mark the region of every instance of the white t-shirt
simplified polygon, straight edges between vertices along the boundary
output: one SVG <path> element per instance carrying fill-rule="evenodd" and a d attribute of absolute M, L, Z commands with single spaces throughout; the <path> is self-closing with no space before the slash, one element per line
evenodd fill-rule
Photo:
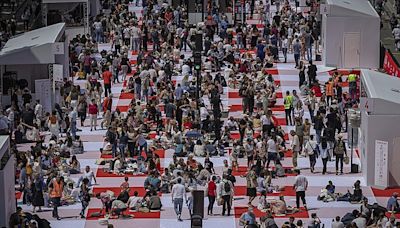
<path fill-rule="evenodd" d="M 267 152 L 270 153 L 277 153 L 277 148 L 276 143 L 273 139 L 269 139 L 267 142 Z"/>
<path fill-rule="evenodd" d="M 183 199 L 183 197 L 186 201 L 186 191 L 184 185 L 180 184 L 175 184 L 172 188 L 172 199 Z"/>

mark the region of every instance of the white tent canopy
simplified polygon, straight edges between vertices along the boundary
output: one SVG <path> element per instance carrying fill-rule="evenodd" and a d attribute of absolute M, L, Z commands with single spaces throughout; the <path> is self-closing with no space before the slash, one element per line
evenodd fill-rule
<path fill-rule="evenodd" d="M 375 71 L 369 70 L 362 70 L 362 79 L 368 89 L 366 91 L 369 98 L 382 99 L 393 103 L 400 104 L 400 78 L 391 76 L 387 74 Z"/>
<path fill-rule="evenodd" d="M 374 17 L 379 18 L 379 16 L 376 11 L 372 8 L 368 1 L 369 0 L 327 0 L 326 2 L 329 6 L 329 15 L 334 16 L 342 16 L 363 17 Z"/>
<path fill-rule="evenodd" d="M 45 27 L 28 32 L 16 37 L 9 40 L 4 47 L 0 52 L 0 65 L 9 65 L 32 64 L 44 64 L 55 63 L 55 56 L 53 53 L 54 43 L 60 40 L 64 33 L 65 27 L 65 23 L 59 23 L 49 26 Z"/>

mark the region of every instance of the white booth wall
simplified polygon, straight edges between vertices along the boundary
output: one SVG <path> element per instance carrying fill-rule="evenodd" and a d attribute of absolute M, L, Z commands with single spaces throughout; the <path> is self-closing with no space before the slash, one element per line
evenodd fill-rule
<path fill-rule="evenodd" d="M 325 34 L 325 39 L 324 44 L 325 48 L 325 52 L 323 56 L 323 60 L 326 66 L 338 67 L 341 68 L 372 68 L 374 69 L 379 68 L 379 41 L 380 37 L 379 30 L 379 22 L 373 18 L 341 17 L 328 17 L 324 14 L 323 18 L 323 22 Z M 360 40 L 358 49 L 359 53 L 359 66 L 356 63 L 352 64 L 348 59 L 346 64 L 344 50 L 345 48 L 344 41 L 346 33 L 360 33 Z"/>
<path fill-rule="evenodd" d="M 400 157 L 400 92 L 397 88 L 400 88 L 400 78 L 392 77 L 385 74 L 369 70 L 361 70 L 361 96 L 360 101 L 361 121 L 359 150 L 361 158 L 361 169 L 367 184 L 367 185 L 382 188 L 400 186 L 400 167 L 399 165 Z M 382 144 L 387 145 L 383 150 L 376 149 Z M 383 178 L 378 178 L 381 174 Z"/>
<path fill-rule="evenodd" d="M 361 148 L 360 152 L 362 164 L 361 166 L 362 172 L 367 183 L 367 185 L 379 187 L 400 186 L 400 168 L 399 164 L 400 158 L 400 150 L 399 145 L 395 143 L 400 137 L 400 115 L 378 115 L 372 114 L 370 115 L 364 111 L 362 113 L 361 135 L 364 145 L 361 146 L 365 149 Z M 388 181 L 387 186 L 377 186 L 375 183 L 375 169 L 376 171 L 375 162 L 375 146 L 376 140 L 388 142 Z"/>
<path fill-rule="evenodd" d="M 0 136 L 0 157 L 3 163 L 6 157 L 9 157 L 7 162 L 6 162 L 0 171 L 0 227 L 9 227 L 9 219 L 12 213 L 16 211 L 15 183 L 15 160 L 13 154 L 10 153 L 10 147 L 9 136 Z"/>

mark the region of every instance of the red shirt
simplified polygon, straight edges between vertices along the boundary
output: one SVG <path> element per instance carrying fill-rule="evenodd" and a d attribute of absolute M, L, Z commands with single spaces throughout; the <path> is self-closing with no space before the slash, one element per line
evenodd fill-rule
<path fill-rule="evenodd" d="M 216 184 L 212 181 L 211 180 L 208 184 L 208 196 L 217 196 L 215 195 L 216 189 Z"/>
<path fill-rule="evenodd" d="M 89 114 L 93 114 L 94 115 L 98 113 L 98 108 L 96 104 L 89 104 L 89 109 L 88 107 L 89 111 Z"/>
<path fill-rule="evenodd" d="M 110 71 L 107 71 L 103 72 L 102 76 L 104 81 L 104 84 L 111 84 L 112 73 Z"/>

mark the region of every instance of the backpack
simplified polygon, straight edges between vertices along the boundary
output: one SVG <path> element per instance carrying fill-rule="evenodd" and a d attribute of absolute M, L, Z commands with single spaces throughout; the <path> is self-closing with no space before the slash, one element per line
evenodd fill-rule
<path fill-rule="evenodd" d="M 226 193 L 229 193 L 231 190 L 231 186 L 229 182 L 227 181 L 225 182 L 224 183 L 224 189 Z"/>

